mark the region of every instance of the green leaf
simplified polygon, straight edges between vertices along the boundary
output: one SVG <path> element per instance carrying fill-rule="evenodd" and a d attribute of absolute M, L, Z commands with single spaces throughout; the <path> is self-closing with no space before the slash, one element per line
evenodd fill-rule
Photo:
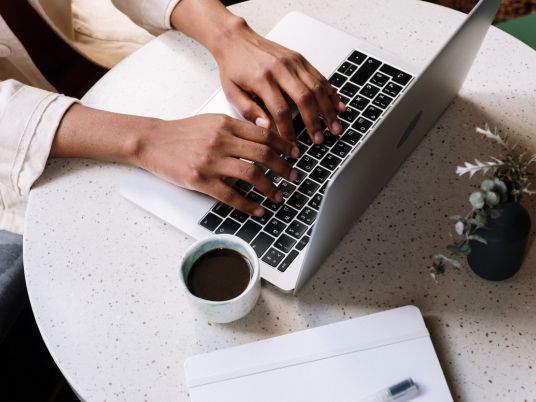
<path fill-rule="evenodd" d="M 485 194 L 485 203 L 491 207 L 496 206 L 500 203 L 501 198 L 500 198 L 499 194 L 493 191 L 487 191 Z"/>
<path fill-rule="evenodd" d="M 495 185 L 493 180 L 489 179 L 484 179 L 486 180 L 483 180 L 480 187 L 485 192 L 493 190 Z"/>
<path fill-rule="evenodd" d="M 465 226 L 464 223 L 465 222 L 459 221 L 455 223 L 455 232 L 459 235 L 461 236 L 463 234 Z"/>
<path fill-rule="evenodd" d="M 495 190 L 499 190 L 502 196 L 507 196 L 508 190 L 508 189 L 506 185 L 502 180 L 497 177 L 496 176 L 493 180 L 495 186 Z"/>
<path fill-rule="evenodd" d="M 474 209 L 479 209 L 485 206 L 485 200 L 484 195 L 482 192 L 478 191 L 470 194 L 469 200 L 471 204 Z"/>
<path fill-rule="evenodd" d="M 476 235 L 471 235 L 467 237 L 469 238 L 467 239 L 477 241 L 479 242 L 487 245 L 488 244 L 486 238 L 485 240 L 482 236 Z"/>
<path fill-rule="evenodd" d="M 459 247 L 459 252 L 464 255 L 466 256 L 470 254 L 471 252 L 471 247 L 469 243 L 467 242 L 463 242 Z"/>

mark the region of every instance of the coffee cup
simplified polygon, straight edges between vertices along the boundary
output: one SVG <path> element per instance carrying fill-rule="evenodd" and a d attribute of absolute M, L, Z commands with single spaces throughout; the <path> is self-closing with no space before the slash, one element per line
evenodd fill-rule
<path fill-rule="evenodd" d="M 259 260 L 255 252 L 250 245 L 238 237 L 231 235 L 217 235 L 198 241 L 188 248 L 183 257 L 180 265 L 179 282 L 189 301 L 199 316 L 212 323 L 227 323 L 238 320 L 248 314 L 256 304 L 260 295 L 261 286 L 260 281 L 260 269 Z"/>

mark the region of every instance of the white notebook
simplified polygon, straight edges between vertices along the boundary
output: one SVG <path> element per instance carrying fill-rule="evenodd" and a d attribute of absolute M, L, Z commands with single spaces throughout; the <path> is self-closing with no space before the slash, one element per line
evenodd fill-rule
<path fill-rule="evenodd" d="M 186 379 L 192 402 L 299 402 L 354 402 L 375 392 L 411 377 L 419 387 L 419 395 L 412 400 L 423 402 L 449 402 L 453 400 L 420 311 L 416 306 L 407 306 L 391 310 L 218 351 L 189 358 L 185 363 Z"/>

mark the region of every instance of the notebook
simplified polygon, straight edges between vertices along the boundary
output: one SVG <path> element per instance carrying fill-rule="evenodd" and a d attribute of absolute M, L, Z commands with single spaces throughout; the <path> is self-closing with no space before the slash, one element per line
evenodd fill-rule
<path fill-rule="evenodd" d="M 423 402 L 449 402 L 453 400 L 420 311 L 416 306 L 406 306 L 374 314 L 230 348 L 188 358 L 185 363 L 186 380 L 192 402 L 275 402 L 295 402 L 299 401 L 316 402 L 336 401 L 341 402 L 355 402 L 373 393 L 411 377 L 419 387 L 419 395 L 412 400 Z"/>

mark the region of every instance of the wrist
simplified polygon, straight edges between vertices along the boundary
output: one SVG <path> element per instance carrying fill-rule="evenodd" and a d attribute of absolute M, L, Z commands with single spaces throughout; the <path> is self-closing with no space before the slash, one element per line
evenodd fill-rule
<path fill-rule="evenodd" d="M 205 47 L 206 47 L 218 62 L 223 57 L 226 51 L 228 51 L 230 47 L 235 46 L 237 42 L 245 38 L 245 37 L 253 32 L 244 18 L 233 15 L 214 31 Z"/>

